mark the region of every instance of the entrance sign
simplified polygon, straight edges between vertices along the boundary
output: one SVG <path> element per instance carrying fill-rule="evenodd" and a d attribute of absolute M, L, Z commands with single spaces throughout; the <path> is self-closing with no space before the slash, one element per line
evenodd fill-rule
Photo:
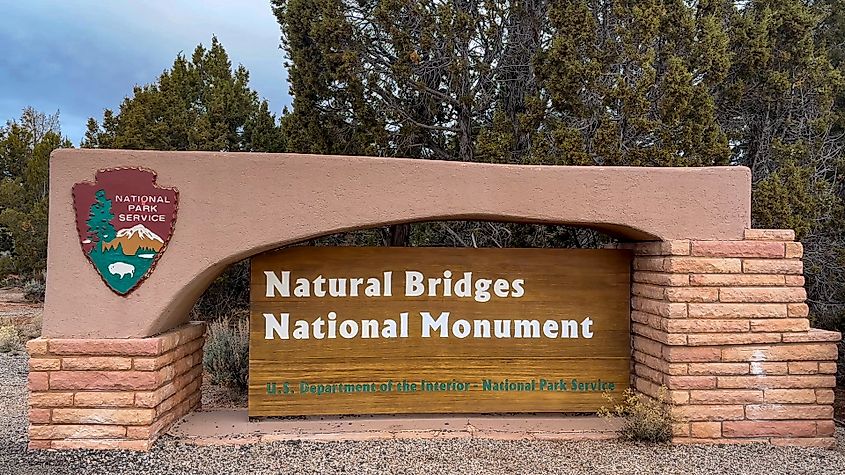
<path fill-rule="evenodd" d="M 594 411 L 604 404 L 603 393 L 619 393 L 628 387 L 630 365 L 630 252 L 618 250 L 310 247 L 297 247 L 263 254 L 252 258 L 251 285 L 249 416 L 406 413 L 570 412 Z"/>
<path fill-rule="evenodd" d="M 157 187 L 155 171 L 138 168 L 117 168 L 100 170 L 95 174 L 95 183 L 85 182 L 73 185 L 73 195 L 77 229 L 83 252 L 109 288 L 120 295 L 125 295 L 132 291 L 151 273 L 170 240 L 176 217 L 178 194 L 177 189 Z"/>
<path fill-rule="evenodd" d="M 745 167 L 582 167 L 491 164 L 374 157 L 84 149 L 58 149 L 51 155 L 46 294 L 41 337 L 29 342 L 29 449 L 148 449 L 156 438 L 201 402 L 204 324 L 187 324 L 192 305 L 226 265 L 253 257 L 250 414 L 255 415 L 374 413 L 470 413 L 540 411 L 591 411 L 601 404 L 601 390 L 622 391 L 629 383 L 648 397 L 664 396 L 676 404 L 675 442 L 718 443 L 741 440 L 786 445 L 834 446 L 832 409 L 839 333 L 810 329 L 801 247 L 792 230 L 751 229 L 751 171 Z M 596 229 L 618 237 L 633 256 L 603 251 L 352 248 L 289 248 L 315 237 L 394 224 L 467 219 L 568 225 Z M 140 244 L 113 243 L 118 232 L 141 224 L 158 236 Z M 813 399 L 768 400 L 779 388 L 814 395 Z M 758 395 L 716 406 L 727 388 Z M 156 267 L 154 277 L 141 282 L 144 260 L 147 274 L 165 249 L 167 262 Z M 563 419 L 541 428 L 558 434 L 568 423 Z M 177 201 L 180 225 L 170 242 Z M 763 353 L 768 367 L 784 370 L 756 371 Z M 505 430 L 509 421 L 493 418 L 489 422 Z M 255 257 L 258 252 L 285 247 L 289 249 Z M 118 249 L 113 262 L 97 260 Z M 97 283 L 92 264 L 107 284 Z M 415 428 L 397 421 L 399 431 Z M 55 365 L 72 357 L 75 365 Z M 132 359 L 131 372 L 121 363 Z"/>

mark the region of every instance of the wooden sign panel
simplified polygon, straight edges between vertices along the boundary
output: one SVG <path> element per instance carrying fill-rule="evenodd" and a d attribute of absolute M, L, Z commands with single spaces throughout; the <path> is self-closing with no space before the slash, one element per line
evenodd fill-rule
<path fill-rule="evenodd" d="M 546 412 L 592 412 L 604 404 L 603 392 L 619 393 L 628 387 L 630 356 L 629 308 L 631 256 L 628 251 L 608 250 L 418 248 L 298 247 L 263 254 L 252 258 L 251 285 L 249 416 L 272 416 L 334 414 Z"/>

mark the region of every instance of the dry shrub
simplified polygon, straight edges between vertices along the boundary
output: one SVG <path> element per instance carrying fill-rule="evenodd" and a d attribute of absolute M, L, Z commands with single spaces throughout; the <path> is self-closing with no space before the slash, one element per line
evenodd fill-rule
<path fill-rule="evenodd" d="M 27 322 L 18 325 L 17 329 L 21 343 L 25 344 L 28 341 L 40 337 L 42 328 L 42 316 L 40 315 L 35 316 Z"/>
<path fill-rule="evenodd" d="M 248 312 L 249 308 L 250 260 L 246 259 L 230 266 L 209 286 L 194 306 L 192 310 L 192 319 L 207 321 L 211 321 L 218 318 L 231 318 L 233 314 Z"/>
<path fill-rule="evenodd" d="M 17 352 L 24 350 L 20 340 L 17 329 L 13 326 L 2 326 L 0 329 L 0 353 Z"/>
<path fill-rule="evenodd" d="M 8 268 L 4 267 L 4 263 L 8 261 L 8 256 L 0 257 L 0 280 L 0 288 L 21 288 L 25 283 L 27 279 L 25 277 L 12 273 Z"/>
<path fill-rule="evenodd" d="M 655 398 L 638 393 L 630 388 L 623 393 L 621 402 L 616 404 L 612 396 L 608 394 L 603 395 L 612 406 L 608 408 L 603 406 L 598 412 L 601 417 L 608 418 L 621 418 L 624 422 L 619 434 L 627 440 L 657 443 L 669 442 L 672 437 L 672 424 L 674 420 L 672 413 L 672 405 L 667 399 L 667 390 L 662 386 Z"/>
<path fill-rule="evenodd" d="M 30 302 L 43 303 L 44 301 L 46 287 L 43 275 L 42 277 L 32 278 L 25 283 L 23 287 L 24 299 Z"/>
<path fill-rule="evenodd" d="M 248 385 L 249 326 L 247 318 L 240 318 L 233 322 L 228 319 L 223 318 L 212 321 L 208 326 L 208 334 L 204 349 L 203 364 L 206 371 L 211 378 L 211 383 L 235 389 L 240 392 L 246 392 Z"/>

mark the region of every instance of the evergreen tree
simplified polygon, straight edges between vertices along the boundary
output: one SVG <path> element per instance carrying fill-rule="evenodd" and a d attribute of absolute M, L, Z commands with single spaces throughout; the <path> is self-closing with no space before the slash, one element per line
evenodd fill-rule
<path fill-rule="evenodd" d="M 4 255 L 0 259 L 0 275 L 12 273 L 23 275 L 37 273 L 43 270 L 46 264 L 47 226 L 48 222 L 49 156 L 54 149 L 61 147 L 71 147 L 71 143 L 61 136 L 58 113 L 49 116 L 29 107 L 24 109 L 19 119 L 7 122 L 5 127 L 0 127 L 0 250 Z"/>
<path fill-rule="evenodd" d="M 110 110 L 105 110 L 101 124 L 92 118 L 88 120 L 86 133 L 82 143 L 82 147 L 177 150 L 232 151 L 281 151 L 285 148 L 282 132 L 266 101 L 258 99 L 257 93 L 249 88 L 249 72 L 241 65 L 234 69 L 222 44 L 213 36 L 210 49 L 199 44 L 190 59 L 179 54 L 171 68 L 163 72 L 155 83 L 135 87 L 132 96 L 123 101 L 117 114 Z"/>
<path fill-rule="evenodd" d="M 729 155 L 727 138 L 717 123 L 711 90 L 725 74 L 729 62 L 722 6 L 704 1 L 693 7 L 681 1 L 619 2 L 598 1 L 548 2 L 540 0 L 443 2 L 438 0 L 411 1 L 273 0 L 274 10 L 283 32 L 283 47 L 288 54 L 293 112 L 283 119 L 291 125 L 291 151 L 364 154 L 503 163 L 672 165 L 726 165 Z M 478 223 L 450 223 L 412 233 L 393 226 L 384 238 L 385 243 L 403 243 L 424 236 L 425 244 L 537 242 L 561 245 L 584 245 L 592 236 L 575 231 L 562 233 L 535 226 L 489 225 Z"/>
<path fill-rule="evenodd" d="M 834 56 L 828 46 L 829 41 L 818 34 L 827 16 L 822 2 L 805 2 L 801 0 L 756 0 L 743 9 L 734 10 L 731 19 L 733 34 L 731 40 L 733 59 L 728 76 L 719 89 L 717 97 L 721 122 L 732 143 L 732 163 L 745 165 L 752 169 L 753 193 L 753 224 L 757 227 L 794 228 L 805 249 L 805 272 L 812 313 L 817 325 L 835 326 L 845 313 L 845 242 L 842 193 L 843 137 L 837 126 L 839 119 L 835 103 L 845 90 L 844 74 L 830 61 Z"/>
<path fill-rule="evenodd" d="M 818 3 L 819 11 L 823 18 L 820 29 L 821 39 L 829 50 L 832 63 L 837 67 L 841 66 L 845 61 L 845 0 L 821 0 L 816 3 Z"/>
<path fill-rule="evenodd" d="M 610 2 L 603 0 L 583 0 L 571 2 L 554 2 L 550 8 L 551 40 L 547 49 L 538 50 L 535 59 L 542 86 L 536 113 L 541 119 L 536 127 L 533 161 L 541 163 L 660 166 L 694 166 L 727 164 L 729 153 L 727 138 L 717 122 L 712 90 L 725 77 L 730 60 L 724 8 L 716 2 L 705 0 L 691 4 L 682 1 L 664 0 Z"/>

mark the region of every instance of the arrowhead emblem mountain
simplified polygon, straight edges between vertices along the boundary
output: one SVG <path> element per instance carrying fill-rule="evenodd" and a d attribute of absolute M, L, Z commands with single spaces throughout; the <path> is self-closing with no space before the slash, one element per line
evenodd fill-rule
<path fill-rule="evenodd" d="M 110 250 L 120 248 L 125 255 L 135 255 L 140 250 L 152 252 L 159 252 L 164 245 L 163 239 L 142 224 L 138 224 L 130 228 L 119 229 L 116 233 L 116 237 L 107 243 L 103 243 L 103 250 Z"/>

